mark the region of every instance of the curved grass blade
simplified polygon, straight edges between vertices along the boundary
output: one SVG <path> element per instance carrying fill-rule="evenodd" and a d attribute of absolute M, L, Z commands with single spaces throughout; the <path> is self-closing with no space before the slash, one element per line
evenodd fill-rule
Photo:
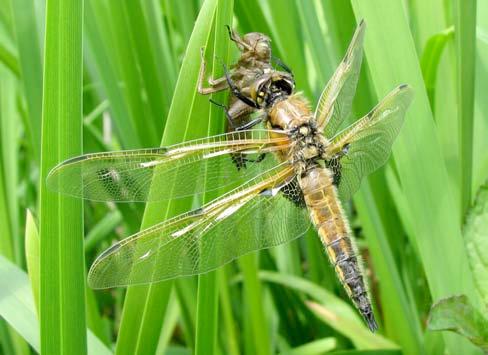
<path fill-rule="evenodd" d="M 217 352 L 219 315 L 218 308 L 219 304 L 218 299 L 219 294 L 218 271 L 211 272 L 198 277 L 197 307 L 195 341 L 195 354 L 213 354 Z M 233 1 L 225 0 L 219 0 L 216 11 L 216 17 L 214 23 L 213 53 L 212 58 L 220 58 L 224 63 L 228 63 L 229 44 L 228 35 L 225 25 L 231 25 L 233 13 Z M 209 112 L 207 135 L 210 136 L 219 133 L 224 130 L 222 112 L 213 104 Z M 212 77 L 214 78 L 222 76 L 222 69 L 219 61 L 213 59 L 212 64 Z M 212 99 L 219 101 L 224 101 L 226 95 L 220 93 L 212 96 Z M 211 193 L 204 196 L 205 203 L 217 194 Z"/>
<path fill-rule="evenodd" d="M 198 97 L 197 90 L 197 84 L 200 48 L 208 45 L 211 28 L 217 4 L 217 0 L 206 0 L 202 6 L 188 45 L 176 86 L 163 135 L 162 145 L 169 145 L 194 138 L 206 129 L 208 122 L 204 122 L 201 117 L 209 117 L 205 113 L 208 108 L 208 100 Z M 169 295 L 172 287 L 172 282 L 165 282 L 151 285 L 132 287 L 128 289 L 123 311 L 121 325 L 116 347 L 116 354 L 151 354 L 156 350 Z M 142 228 L 155 224 L 162 219 L 188 209 L 192 201 L 180 201 L 176 203 L 169 202 L 153 203 L 147 205 L 142 224 Z"/>

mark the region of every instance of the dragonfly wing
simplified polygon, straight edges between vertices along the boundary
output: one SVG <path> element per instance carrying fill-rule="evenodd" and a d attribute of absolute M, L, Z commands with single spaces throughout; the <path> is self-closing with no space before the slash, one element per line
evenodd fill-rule
<path fill-rule="evenodd" d="M 294 204 L 279 191 L 294 176 L 293 169 L 283 164 L 266 172 L 245 184 L 198 209 L 173 218 L 142 231 L 114 245 L 98 257 L 90 269 L 88 280 L 92 288 L 104 288 L 156 282 L 181 276 L 188 276 L 210 271 L 249 252 L 277 245 L 293 240 L 306 232 L 310 224 L 306 209 Z"/>
<path fill-rule="evenodd" d="M 350 199 L 360 186 L 362 178 L 371 173 L 386 163 L 391 151 L 392 145 L 403 125 L 405 114 L 413 98 L 413 90 L 408 85 L 401 85 L 388 94 L 372 111 L 338 134 L 332 140 L 328 154 L 339 157 L 332 167 L 335 172 L 340 174 L 339 187 L 339 195 L 344 200 Z"/>
<path fill-rule="evenodd" d="M 195 195 L 225 187 L 235 187 L 279 163 L 271 153 L 288 147 L 288 138 L 285 133 L 273 132 L 273 138 L 270 138 L 270 130 L 253 130 L 228 133 L 182 143 L 165 148 L 146 149 L 88 154 L 65 161 L 54 168 L 47 177 L 47 184 L 51 189 L 65 194 L 97 201 L 154 201 Z M 240 158 L 239 162 L 235 162 L 236 152 Z"/>
<path fill-rule="evenodd" d="M 350 112 L 353 98 L 355 93 L 361 66 L 362 58 L 362 50 L 365 26 L 365 22 L 361 21 L 357 28 L 349 46 L 345 56 L 338 67 L 322 93 L 315 113 L 315 119 L 320 130 L 323 130 L 326 137 L 332 137 Z"/>

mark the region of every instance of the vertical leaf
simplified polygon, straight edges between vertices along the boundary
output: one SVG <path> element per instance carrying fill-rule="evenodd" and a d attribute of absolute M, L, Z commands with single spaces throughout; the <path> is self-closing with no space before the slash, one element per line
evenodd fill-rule
<path fill-rule="evenodd" d="M 195 354 L 213 354 L 217 352 L 218 326 L 218 297 L 219 293 L 218 274 L 217 270 L 212 272 L 198 276 L 197 308 L 195 342 Z M 228 35 L 225 25 L 232 24 L 233 5 L 233 1 L 223 0 L 219 0 L 217 7 L 214 24 L 214 33 L 213 54 L 211 58 L 221 58 L 226 64 L 228 59 L 229 45 Z M 223 123 L 222 110 L 212 104 L 208 117 L 208 126 L 206 135 L 211 136 L 222 132 L 223 128 Z M 211 74 L 213 78 L 219 77 L 223 75 L 222 68 L 219 61 L 213 60 Z M 213 94 L 211 98 L 222 102 L 225 98 L 224 93 Z M 207 202 L 216 194 L 210 194 L 203 197 Z"/>
<path fill-rule="evenodd" d="M 457 92 L 459 137 L 460 141 L 461 187 L 461 220 L 463 220 L 465 214 L 471 204 L 471 200 L 473 159 L 473 138 L 474 90 L 475 60 L 476 16 L 476 0 L 454 0 L 456 55 L 457 53 Z"/>
<path fill-rule="evenodd" d="M 74 198 L 62 196 L 46 189 L 45 181 L 49 172 L 58 162 L 81 153 L 82 123 L 82 34 L 83 0 L 74 0 L 69 2 L 57 0 L 48 0 L 46 4 L 46 31 L 45 46 L 41 154 L 40 200 L 40 238 L 41 242 L 40 291 L 41 351 L 46 354 L 80 354 L 86 352 L 85 297 L 82 202 Z"/>
<path fill-rule="evenodd" d="M 29 135 L 29 139 L 36 162 L 39 158 L 41 141 L 42 87 L 42 66 L 40 45 L 38 39 L 38 30 L 34 2 L 27 0 L 10 0 L 12 15 L 17 43 L 20 68 L 22 76 L 22 82 L 27 103 L 28 113 L 27 127 L 26 128 Z"/>

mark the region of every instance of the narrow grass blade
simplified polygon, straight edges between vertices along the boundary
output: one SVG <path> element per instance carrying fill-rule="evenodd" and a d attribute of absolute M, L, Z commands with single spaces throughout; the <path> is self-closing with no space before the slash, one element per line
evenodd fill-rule
<path fill-rule="evenodd" d="M 428 72 L 438 74 L 434 82 L 430 83 L 426 76 L 425 59 L 430 58 L 431 46 L 431 39 L 453 27 L 451 11 L 452 2 L 448 2 L 441 0 L 434 0 L 430 1 L 409 1 L 412 34 L 417 50 L 428 95 L 438 134 L 440 146 L 445 160 L 451 190 L 457 209 L 460 209 L 460 196 L 461 192 L 459 186 L 460 179 L 459 148 L 458 134 L 453 133 L 458 131 L 457 101 L 456 94 L 456 62 L 455 43 L 452 39 L 445 42 L 445 49 L 441 54 L 437 64 L 432 63 Z M 430 74 L 429 78 L 434 79 Z"/>
<path fill-rule="evenodd" d="M 13 241 L 17 235 L 16 231 L 18 221 L 15 217 L 18 209 L 17 200 L 15 193 L 17 186 L 17 168 L 16 153 L 18 148 L 17 135 L 15 128 L 14 121 L 15 113 L 14 109 L 16 89 L 14 85 L 14 80 L 8 72 L 2 67 L 0 71 L 3 80 L 0 84 L 0 237 L 0 254 L 11 260 L 14 260 L 14 252 Z"/>
<path fill-rule="evenodd" d="M 23 265 L 23 244 L 19 231 L 19 203 L 17 193 L 18 183 L 19 138 L 18 114 L 15 106 L 16 102 L 17 88 L 13 75 L 3 68 L 0 68 L 0 77 L 2 77 L 0 84 L 0 254 L 13 261 L 15 260 L 19 265 Z M 12 329 L 3 325 L 3 329 L 0 341 L 10 343 L 15 352 L 19 354 L 27 354 L 29 350 L 28 346 L 22 338 Z"/>
<path fill-rule="evenodd" d="M 478 298 L 474 291 L 471 272 L 467 267 L 467 257 L 460 232 L 459 215 L 449 185 L 447 173 L 434 125 L 415 50 L 402 5 L 398 2 L 378 0 L 373 7 L 364 2 L 352 0 L 353 8 L 358 19 L 364 18 L 369 26 L 365 41 L 365 50 L 371 72 L 374 87 L 380 98 L 393 87 L 401 83 L 408 83 L 414 88 L 416 96 L 408 112 L 405 124 L 393 150 L 407 205 L 412 219 L 415 236 L 429 284 L 434 300 L 450 294 L 466 292 L 474 299 Z M 456 353 L 470 353 L 469 347 L 464 348 L 464 344 L 446 335 L 449 340 L 449 349 Z"/>
<path fill-rule="evenodd" d="M 474 180 L 472 193 L 475 195 L 479 187 L 484 184 L 488 176 L 488 157 L 485 153 L 488 149 L 488 141 L 486 138 L 488 135 L 488 120 L 485 118 L 488 117 L 488 102 L 485 98 L 485 94 L 488 89 L 488 81 L 483 79 L 488 77 L 488 2 L 484 1 L 478 1 L 477 4 L 477 42 L 476 51 L 475 96 L 475 115 L 473 145 L 473 180 Z"/>
<path fill-rule="evenodd" d="M 174 48 L 172 48 L 171 40 L 165 25 L 163 22 L 163 16 L 161 6 L 158 0 L 152 0 L 143 2 L 144 11 L 147 21 L 152 44 L 155 46 L 155 57 L 160 80 L 164 88 L 163 93 L 164 103 L 168 109 L 170 105 L 179 67 L 175 58 Z"/>
<path fill-rule="evenodd" d="M 278 53 L 283 61 L 293 70 L 295 77 L 297 88 L 305 93 L 306 97 L 311 97 L 312 92 L 308 83 L 307 68 L 307 64 L 305 60 L 305 50 L 303 44 L 303 38 L 301 25 L 305 27 L 306 25 L 300 21 L 297 3 L 293 0 L 283 0 L 278 2 L 274 1 L 269 1 L 270 13 L 270 21 L 271 33 L 268 33 L 274 40 L 278 49 Z"/>
<path fill-rule="evenodd" d="M 219 293 L 218 274 L 216 270 L 198 277 L 197 310 L 195 340 L 195 354 L 213 354 L 217 352 L 218 328 L 218 297 Z M 213 54 L 210 58 L 221 58 L 226 64 L 228 61 L 229 43 L 227 29 L 224 27 L 232 23 L 233 9 L 233 1 L 225 0 L 219 0 L 216 11 L 214 23 L 213 50 Z M 213 105 L 208 116 L 208 126 L 206 134 L 209 136 L 223 132 L 223 121 L 222 110 Z M 223 76 L 222 67 L 219 61 L 213 59 L 211 72 L 213 78 Z M 226 100 L 224 93 L 212 95 L 212 98 L 218 102 Z M 210 201 L 216 194 L 209 194 L 204 196 L 204 202 Z"/>
<path fill-rule="evenodd" d="M 436 87 L 439 63 L 448 41 L 453 38 L 454 32 L 454 28 L 451 27 L 431 37 L 427 42 L 420 61 L 421 66 L 426 88 L 432 110 L 435 110 L 435 89 Z"/>
<path fill-rule="evenodd" d="M 217 0 L 206 0 L 202 7 L 187 48 L 176 87 L 162 140 L 162 146 L 190 139 L 205 132 L 209 124 L 201 117 L 208 117 L 208 101 L 197 94 L 197 81 L 200 62 L 200 47 L 208 45 L 212 22 L 216 10 Z M 116 354 L 151 354 L 156 350 L 167 303 L 173 282 L 163 282 L 146 286 L 129 287 L 127 293 L 116 350 Z M 181 201 L 177 203 L 167 202 L 147 204 L 142 227 L 147 227 L 154 224 L 164 218 L 190 207 L 192 201 Z"/>
<path fill-rule="evenodd" d="M 47 8 L 44 69 L 42 132 L 40 191 L 40 238 L 41 242 L 40 289 L 41 351 L 46 354 L 75 353 L 86 352 L 85 297 L 82 202 L 69 197 L 64 197 L 47 190 L 45 180 L 50 170 L 60 161 L 81 154 L 82 100 L 82 33 L 83 1 L 64 2 L 57 0 L 47 0 Z"/>
<path fill-rule="evenodd" d="M 327 306 L 327 308 L 335 313 L 340 314 L 347 319 L 359 326 L 363 325 L 359 315 L 351 306 L 334 294 L 321 286 L 314 283 L 306 279 L 294 276 L 268 271 L 260 271 L 259 276 L 260 280 L 268 282 L 275 283 L 302 293 Z"/>
<path fill-rule="evenodd" d="M 33 2 L 28 0 L 10 0 L 10 4 L 12 11 L 12 16 L 15 32 L 16 41 L 18 48 L 18 54 L 23 87 L 27 103 L 28 113 L 28 122 L 27 132 L 30 134 L 29 141 L 32 146 L 34 159 L 38 162 L 40 158 L 41 134 L 42 96 L 42 75 L 41 48 L 38 39 L 38 31 L 35 8 Z"/>
<path fill-rule="evenodd" d="M 473 131 L 475 63 L 476 27 L 476 0 L 454 0 L 454 6 L 456 37 L 455 35 L 457 60 L 457 92 L 458 114 L 458 124 L 461 172 L 461 220 L 464 220 L 464 216 L 467 212 L 471 204 L 471 200 L 473 159 Z"/>
<path fill-rule="evenodd" d="M 116 70 L 114 60 L 110 54 L 111 52 L 107 44 L 110 40 L 109 31 L 102 26 L 107 26 L 106 19 L 110 17 L 104 3 L 98 1 L 86 0 L 86 10 L 85 25 L 87 49 L 92 58 L 100 81 L 103 87 L 103 91 L 110 103 L 115 129 L 124 148 L 128 149 L 141 147 L 142 143 L 138 134 L 133 134 L 137 131 L 137 127 L 130 113 L 129 104 L 125 101 L 124 92 L 120 84 L 120 79 Z"/>
<path fill-rule="evenodd" d="M 335 63 L 333 63 L 334 56 L 327 43 L 321 30 L 320 21 L 318 17 L 318 3 L 311 1 L 302 2 L 298 1 L 296 6 L 300 19 L 300 23 L 303 34 L 303 43 L 306 43 L 308 49 L 311 53 L 311 59 L 314 65 L 315 72 L 317 73 L 315 81 L 314 92 L 316 97 L 319 96 L 321 91 L 335 69 Z M 313 71 L 311 67 L 307 67 L 307 72 Z M 288 59 L 282 58 L 285 62 Z M 338 57 L 342 56 L 341 52 Z M 305 64 L 304 61 L 301 65 Z"/>
<path fill-rule="evenodd" d="M 247 311 L 245 315 L 247 319 L 251 337 L 253 344 L 254 353 L 261 355 L 272 353 L 269 331 L 266 326 L 266 315 L 263 300 L 264 299 L 263 294 L 262 285 L 258 277 L 258 262 L 257 253 L 253 253 L 242 256 L 238 261 L 239 265 L 242 271 L 243 277 L 244 296 L 245 306 Z"/>
<path fill-rule="evenodd" d="M 292 349 L 289 351 L 281 352 L 280 355 L 319 355 L 325 353 L 330 352 L 336 348 L 337 342 L 335 338 L 323 338 L 325 339 L 316 340 L 312 342 L 308 343 Z"/>
<path fill-rule="evenodd" d="M 334 355 L 401 355 L 403 351 L 399 350 L 350 350 L 348 351 L 342 351 L 334 352 Z"/>
<path fill-rule="evenodd" d="M 227 267 L 223 267 L 216 272 L 219 274 L 219 286 L 220 292 L 219 296 L 221 313 L 222 313 L 222 320 L 225 337 L 224 345 L 223 349 L 224 353 L 231 355 L 239 355 L 239 346 L 236 327 L 237 325 L 235 318 L 232 311 L 232 305 L 231 298 L 227 276 Z"/>
<path fill-rule="evenodd" d="M 20 77 L 20 70 L 17 57 L 2 43 L 0 43 L 0 62 L 2 62 L 16 77 Z"/>
<path fill-rule="evenodd" d="M 326 306 L 310 301 L 306 301 L 307 305 L 316 316 L 350 339 L 354 343 L 356 348 L 361 349 L 390 349 L 395 348 L 398 346 L 380 335 L 376 335 L 372 333 L 365 327 L 342 317 L 340 314 L 332 313 Z"/>

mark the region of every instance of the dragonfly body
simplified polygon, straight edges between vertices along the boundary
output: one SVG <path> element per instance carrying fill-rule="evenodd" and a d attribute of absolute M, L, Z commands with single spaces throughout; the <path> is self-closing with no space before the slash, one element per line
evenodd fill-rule
<path fill-rule="evenodd" d="M 327 167 L 326 163 L 336 158 L 328 155 L 329 140 L 318 130 L 314 115 L 307 100 L 299 93 L 288 95 L 290 87 L 281 83 L 278 88 L 273 87 L 281 80 L 287 80 L 287 76 L 282 77 L 283 73 L 276 72 L 269 75 L 265 75 L 253 85 L 262 89 L 253 88 L 251 99 L 256 98 L 256 105 L 260 106 L 259 102 L 264 103 L 262 109 L 266 111 L 267 123 L 269 127 L 288 132 L 291 142 L 289 150 L 282 150 L 276 153 L 280 160 L 291 162 L 307 209 L 331 263 L 334 267 L 340 281 L 371 329 L 376 330 L 377 326 L 363 275 L 363 269 L 359 262 L 358 253 L 352 238 L 352 233 L 339 198 L 337 188 L 335 184 L 334 174 L 340 174 L 340 170 L 335 172 Z"/>

